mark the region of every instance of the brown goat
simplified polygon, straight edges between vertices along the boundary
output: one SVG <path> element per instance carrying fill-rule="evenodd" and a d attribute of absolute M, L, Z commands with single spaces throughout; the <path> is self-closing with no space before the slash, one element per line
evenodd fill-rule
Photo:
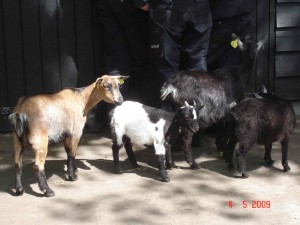
<path fill-rule="evenodd" d="M 68 157 L 67 162 L 67 168 L 69 179 L 73 181 L 77 179 L 75 163 L 74 163 L 78 144 L 86 121 L 87 113 L 98 103 L 102 100 L 114 104 L 118 105 L 123 102 L 123 98 L 119 90 L 119 86 L 127 76 L 112 76 L 104 75 L 88 86 L 83 88 L 67 88 L 53 94 L 41 94 L 29 97 L 21 97 L 18 102 L 13 112 L 9 117 L 13 130 L 15 154 L 16 184 L 16 195 L 22 195 L 24 191 L 21 181 L 22 169 L 22 154 L 25 149 L 32 149 L 35 154 L 35 162 L 34 169 L 38 179 L 39 188 L 43 192 L 45 196 L 50 197 L 55 195 L 48 185 L 44 170 L 44 166 L 49 142 L 56 142 L 63 141 L 66 152 Z"/>

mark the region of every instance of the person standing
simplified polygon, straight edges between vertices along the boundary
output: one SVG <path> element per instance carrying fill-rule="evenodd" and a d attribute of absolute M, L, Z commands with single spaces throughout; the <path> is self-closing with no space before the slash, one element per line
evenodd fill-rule
<path fill-rule="evenodd" d="M 95 0 L 96 14 L 98 20 L 101 27 L 103 42 L 105 66 L 106 72 L 110 75 L 120 74 L 131 76 L 130 80 L 134 80 L 134 77 L 139 69 L 141 67 L 146 63 L 147 57 L 147 44 L 145 41 L 145 36 L 143 28 L 144 24 L 140 24 L 142 16 L 143 17 L 141 8 L 147 3 L 142 0 Z M 125 98 L 128 96 L 128 90 L 121 91 Z"/>
<path fill-rule="evenodd" d="M 118 74 L 130 76 L 129 80 L 123 84 L 120 90 L 125 100 L 133 98 L 133 95 L 136 95 L 139 90 L 137 90 L 139 81 L 140 81 L 139 74 L 144 65 L 147 61 L 148 53 L 148 46 L 146 41 L 145 26 L 145 17 L 147 19 L 147 14 L 143 13 L 148 8 L 143 8 L 147 3 L 142 0 L 94 0 L 94 4 L 96 16 L 100 28 L 101 40 L 103 44 L 103 54 L 104 58 L 105 72 L 110 75 L 118 75 Z M 109 117 L 108 115 L 113 106 L 105 103 L 100 103 L 93 109 L 88 118 L 87 124 L 94 132 L 101 132 L 109 126 Z"/>
<path fill-rule="evenodd" d="M 150 58 L 154 60 L 155 66 L 162 78 L 162 82 L 163 82 L 171 78 L 173 74 L 183 69 L 189 70 L 206 71 L 207 69 L 205 58 L 206 58 L 209 43 L 209 39 L 212 23 L 212 19 L 208 0 L 150 0 Z"/>

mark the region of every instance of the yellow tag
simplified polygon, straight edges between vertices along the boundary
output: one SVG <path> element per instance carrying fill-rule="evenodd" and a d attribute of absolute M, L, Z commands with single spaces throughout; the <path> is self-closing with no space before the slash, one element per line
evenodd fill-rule
<path fill-rule="evenodd" d="M 119 79 L 120 84 L 122 85 L 124 82 L 124 80 L 123 79 Z"/>
<path fill-rule="evenodd" d="M 238 39 L 234 39 L 236 40 L 231 41 L 231 45 L 233 48 L 237 48 L 238 44 Z"/>

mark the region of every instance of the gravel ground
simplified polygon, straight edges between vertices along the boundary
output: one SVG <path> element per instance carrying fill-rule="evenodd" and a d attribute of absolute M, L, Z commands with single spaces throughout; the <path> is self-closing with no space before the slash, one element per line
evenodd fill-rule
<path fill-rule="evenodd" d="M 289 161 L 292 170 L 288 173 L 282 172 L 281 159 L 281 149 L 279 144 L 273 145 L 273 158 L 275 162 L 272 167 L 265 166 L 263 159 L 264 148 L 257 145 L 251 150 L 246 160 L 250 177 L 242 180 L 240 174 L 233 171 L 228 171 L 224 159 L 213 156 L 216 150 L 212 139 L 209 135 L 204 138 L 202 147 L 193 149 L 196 160 L 202 168 L 198 170 L 191 170 L 185 160 L 182 152 L 172 152 L 175 166 L 169 173 L 171 180 L 168 184 L 160 182 L 157 169 L 157 161 L 152 149 L 145 149 L 136 151 L 136 157 L 142 169 L 132 171 L 124 149 L 120 151 L 120 157 L 125 173 L 120 175 L 114 174 L 112 168 L 111 139 L 105 135 L 97 134 L 85 130 L 78 150 L 77 161 L 79 179 L 74 182 L 65 180 L 65 169 L 66 155 L 61 145 L 50 146 L 46 164 L 46 173 L 49 184 L 57 196 L 50 198 L 43 197 L 39 189 L 32 171 L 33 163 L 33 155 L 29 151 L 24 154 L 23 184 L 25 189 L 24 195 L 19 197 L 14 196 L 14 190 L 13 143 L 11 134 L 0 134 L 0 224 L 20 224 L 24 225 L 45 224 L 149 224 L 157 225 L 162 224 L 242 224 L 300 224 L 300 162 L 299 149 L 300 117 L 298 117 L 296 129 L 290 144 Z"/>

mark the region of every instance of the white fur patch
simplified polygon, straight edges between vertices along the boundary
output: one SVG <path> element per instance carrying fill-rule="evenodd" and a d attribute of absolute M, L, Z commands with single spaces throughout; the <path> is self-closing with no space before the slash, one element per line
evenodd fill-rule
<path fill-rule="evenodd" d="M 50 105 L 46 107 L 45 114 L 46 119 L 47 117 L 48 137 L 49 139 L 55 142 L 58 142 L 60 139 L 65 130 L 63 126 L 60 125 L 63 124 L 63 121 L 61 120 L 65 119 L 61 116 L 62 114 L 59 108 Z"/>
<path fill-rule="evenodd" d="M 173 99 L 177 99 L 176 98 L 178 94 L 176 93 L 178 92 L 177 87 L 176 89 L 173 85 L 170 84 L 168 85 L 165 87 L 165 84 L 161 91 L 161 99 L 164 100 L 166 99 L 169 94 L 172 94 Z"/>
<path fill-rule="evenodd" d="M 193 119 L 196 120 L 197 120 L 197 116 L 196 111 L 193 107 Z"/>
<path fill-rule="evenodd" d="M 113 115 L 111 123 L 114 127 L 117 138 L 117 144 L 120 145 L 122 144 L 122 136 L 124 135 L 128 136 L 131 140 L 132 144 L 136 147 L 144 147 L 144 145 L 154 145 L 155 149 L 155 154 L 165 154 L 165 150 L 164 143 L 165 141 L 163 128 L 165 124 L 166 120 L 160 119 L 157 123 L 153 123 L 149 120 L 148 115 L 143 108 L 141 103 L 136 102 L 126 101 L 121 105 L 116 107 Z"/>

